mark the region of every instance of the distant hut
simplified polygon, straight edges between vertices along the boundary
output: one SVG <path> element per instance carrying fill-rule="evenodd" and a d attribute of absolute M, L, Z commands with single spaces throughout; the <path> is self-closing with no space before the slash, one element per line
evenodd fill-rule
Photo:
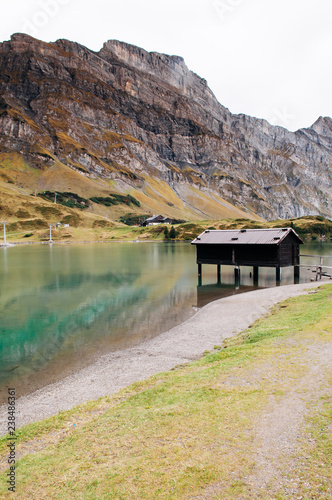
<path fill-rule="evenodd" d="M 143 222 L 142 226 L 148 226 L 162 224 L 172 224 L 172 219 L 165 217 L 161 215 L 156 215 L 158 216 L 154 216 L 150 217 Z"/>

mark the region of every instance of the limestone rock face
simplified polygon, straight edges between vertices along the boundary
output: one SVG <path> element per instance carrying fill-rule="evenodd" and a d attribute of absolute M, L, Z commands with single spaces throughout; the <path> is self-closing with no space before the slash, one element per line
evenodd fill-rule
<path fill-rule="evenodd" d="M 165 185 L 186 205 L 191 205 L 196 214 L 212 216 L 208 209 L 204 210 L 198 196 L 193 199 L 188 189 L 194 189 L 205 197 L 223 199 L 247 213 L 255 213 L 267 219 L 295 217 L 312 214 L 331 216 L 332 196 L 332 119 L 320 117 L 309 129 L 302 129 L 294 133 L 263 120 L 244 115 L 233 115 L 217 101 L 204 79 L 189 70 L 181 57 L 147 52 L 137 47 L 113 40 L 107 41 L 99 52 L 94 52 L 74 42 L 59 40 L 54 43 L 44 43 L 26 35 L 14 34 L 9 42 L 0 43 L 0 152 L 18 152 L 30 165 L 45 168 L 60 162 L 84 176 L 111 179 L 119 189 L 132 189 L 144 191 L 147 181 L 152 178 Z"/>

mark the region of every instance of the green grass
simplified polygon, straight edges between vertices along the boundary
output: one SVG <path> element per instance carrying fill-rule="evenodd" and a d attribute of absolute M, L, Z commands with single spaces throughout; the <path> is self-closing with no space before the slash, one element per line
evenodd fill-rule
<path fill-rule="evenodd" d="M 87 208 L 87 201 L 91 194 L 84 191 L 85 199 L 73 193 L 57 191 L 57 205 L 54 201 L 54 192 L 45 192 L 50 195 L 44 199 L 39 196 L 31 196 L 20 188 L 3 183 L 0 178 L 0 219 L 8 221 L 7 240 L 11 243 L 27 243 L 26 235 L 28 230 L 34 232 L 29 238 L 29 242 L 41 242 L 48 238 L 45 232 L 49 225 L 59 222 L 70 225 L 70 229 L 65 232 L 61 230 L 55 231 L 54 236 L 55 241 L 85 241 L 104 241 L 125 240 L 160 241 L 164 240 L 164 225 L 142 228 L 135 226 L 126 226 L 121 222 L 132 223 L 145 219 L 148 215 L 146 207 L 140 210 L 137 204 L 131 206 L 132 213 L 127 213 L 128 206 L 124 204 L 114 205 L 107 207 L 99 203 L 89 203 L 88 210 L 82 210 L 83 207 Z M 210 228 L 221 229 L 261 228 L 274 227 L 292 227 L 303 237 L 307 239 L 318 239 L 322 237 L 329 237 L 332 233 L 332 222 L 321 216 L 309 216 L 298 219 L 261 222 L 243 218 L 232 218 L 220 220 L 198 220 L 178 223 L 174 225 L 176 232 L 176 240 L 185 241 L 191 241 L 205 230 Z M 27 175 L 31 177 L 30 167 L 25 166 L 22 159 L 17 158 L 18 163 L 15 172 L 23 172 L 27 168 Z M 114 195 L 120 200 L 122 196 L 128 201 L 135 199 L 130 195 Z M 0 226 L 0 244 L 3 239 L 3 228 Z M 32 193 L 37 195 L 37 190 L 33 188 Z M 166 216 L 168 211 L 160 211 Z M 99 197 L 98 200 L 105 200 L 105 197 Z M 65 204 L 58 203 L 62 199 Z"/>
<path fill-rule="evenodd" d="M 0 216 L 9 220 L 7 235 L 8 241 L 12 243 L 19 242 L 24 242 L 24 236 L 16 234 L 19 229 L 36 229 L 32 238 L 35 242 L 42 241 L 46 238 L 43 230 L 37 230 L 56 222 L 69 223 L 71 228 L 78 229 L 71 234 L 72 241 L 142 240 L 144 241 L 153 240 L 161 241 L 165 239 L 164 232 L 165 227 L 171 227 L 163 225 L 143 227 L 125 225 L 120 222 L 114 222 L 101 216 L 95 216 L 91 213 L 83 213 L 85 211 L 68 208 L 69 213 L 64 213 L 65 208 L 61 205 L 37 206 L 34 197 L 29 197 L 32 201 L 29 211 L 21 209 L 17 210 L 14 216 L 7 216 L 0 204 Z M 229 229 L 283 227 L 293 227 L 302 238 L 309 240 L 332 235 L 332 222 L 327 220 L 323 223 L 320 216 L 308 218 L 303 218 L 290 221 L 284 220 L 265 222 L 259 222 L 246 219 L 207 220 L 174 224 L 177 241 L 191 241 L 207 229 Z M 61 231 L 53 239 L 61 241 Z M 25 220 L 18 216 L 24 215 L 28 216 Z M 2 228 L 0 228 L 0 243 L 2 238 Z M 41 213 L 44 219 L 39 219 Z M 136 220 L 141 216 L 135 215 Z"/>
<path fill-rule="evenodd" d="M 332 285 L 324 285 L 319 292 L 291 299 L 275 307 L 269 316 L 258 321 L 242 334 L 228 340 L 198 361 L 155 376 L 131 386 L 115 395 L 85 404 L 47 420 L 26 426 L 18 432 L 18 450 L 24 454 L 17 464 L 17 497 L 21 499 L 153 499 L 187 499 L 202 495 L 210 488 L 213 493 L 205 498 L 233 499 L 238 498 L 253 498 L 245 480 L 254 467 L 254 456 L 257 446 L 254 437 L 254 426 L 273 395 L 278 402 L 292 390 L 308 370 L 307 355 L 311 348 L 332 341 Z M 304 478 L 297 497 L 331 499 L 330 483 L 331 479 L 331 399 L 325 398 L 318 404 L 311 402 L 305 437 L 299 444 L 297 474 Z M 0 495 L 6 496 L 6 475 L 2 473 L 0 484 Z M 275 491 L 263 498 L 283 498 L 283 491 Z M 5 457 L 6 441 L 2 438 L 0 450 Z"/>

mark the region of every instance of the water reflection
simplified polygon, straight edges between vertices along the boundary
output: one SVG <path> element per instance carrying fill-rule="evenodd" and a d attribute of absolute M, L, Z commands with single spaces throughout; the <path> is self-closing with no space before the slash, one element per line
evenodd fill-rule
<path fill-rule="evenodd" d="M 3 389 L 7 383 L 18 383 L 21 393 L 27 392 L 47 383 L 54 381 L 94 360 L 97 356 L 116 348 L 129 346 L 156 335 L 190 316 L 193 312 L 194 290 L 191 286 L 192 259 L 186 257 L 193 252 L 188 245 L 179 245 L 175 252 L 175 245 L 150 245 L 117 244 L 109 245 L 65 246 L 22 248 L 13 248 L 8 256 L 9 278 L 4 267 L 0 274 L 0 384 Z"/>
<path fill-rule="evenodd" d="M 3 247 L 2 249 L 3 257 L 3 264 L 4 274 L 7 274 L 8 272 L 8 264 L 7 251 L 7 247 Z"/>
<path fill-rule="evenodd" d="M 257 287 L 253 286 L 243 285 L 239 285 L 220 283 L 210 284 L 199 286 L 197 288 L 197 307 L 200 308 L 215 300 L 237 294 L 252 291 L 258 289 Z"/>
<path fill-rule="evenodd" d="M 240 281 L 236 286 L 234 282 L 234 269 L 223 266 L 221 270 L 221 283 L 217 284 L 216 266 L 203 266 L 203 286 L 197 288 L 197 270 L 194 247 L 188 244 L 121 244 L 29 246 L 0 249 L 0 397 L 5 395 L 6 384 L 16 385 L 18 394 L 23 394 L 55 381 L 92 362 L 103 353 L 136 344 L 174 326 L 194 313 L 193 306 L 201 307 L 207 303 L 230 294 L 241 293 L 255 289 L 251 268 L 242 267 Z M 274 269 L 259 269 L 259 287 L 276 286 Z M 293 268 L 286 268 L 282 270 L 281 284 L 291 283 L 293 279 Z M 318 248 L 307 248 L 305 253 L 331 253 L 331 245 Z M 301 275 L 301 281 L 310 281 L 311 271 L 307 271 L 308 276 Z"/>

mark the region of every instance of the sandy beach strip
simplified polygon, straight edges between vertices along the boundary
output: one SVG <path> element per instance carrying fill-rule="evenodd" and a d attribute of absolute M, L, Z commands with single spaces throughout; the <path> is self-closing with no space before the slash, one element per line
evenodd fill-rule
<path fill-rule="evenodd" d="M 26 424 L 46 418 L 85 402 L 114 393 L 134 382 L 140 381 L 160 372 L 167 371 L 176 366 L 201 357 L 204 351 L 213 349 L 215 345 L 220 345 L 224 339 L 236 335 L 245 329 L 254 321 L 267 313 L 272 306 L 285 299 L 305 293 L 321 284 L 316 282 L 297 285 L 289 285 L 266 289 L 257 290 L 220 299 L 205 306 L 185 322 L 160 335 L 137 346 L 103 355 L 97 362 L 60 381 L 20 398 L 16 401 L 17 415 L 16 423 L 18 428 Z M 0 409 L 0 435 L 5 435 L 7 426 L 7 408 L 4 404 Z"/>

